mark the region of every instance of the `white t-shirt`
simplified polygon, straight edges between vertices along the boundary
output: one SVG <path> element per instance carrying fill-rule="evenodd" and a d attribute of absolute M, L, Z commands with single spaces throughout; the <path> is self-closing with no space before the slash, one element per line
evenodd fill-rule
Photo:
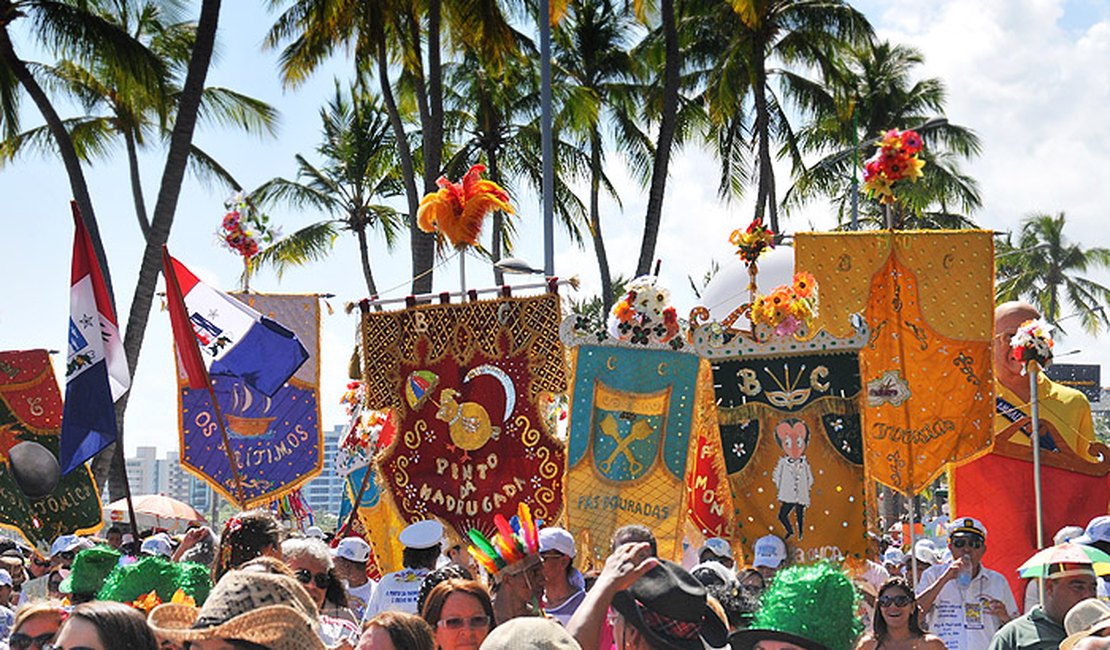
<path fill-rule="evenodd" d="M 1003 624 L 997 617 L 988 612 L 989 606 L 988 599 L 1000 600 L 1013 618 L 1020 613 L 1008 583 L 1001 573 L 982 566 L 978 575 L 973 578 L 966 589 L 961 589 L 956 579 L 948 581 L 942 588 L 926 618 L 928 631 L 941 638 L 948 650 L 986 650 L 993 636 Z M 932 566 L 924 572 L 917 592 L 919 596 L 937 581 L 947 568 L 948 564 Z"/>
<path fill-rule="evenodd" d="M 424 578 L 430 571 L 426 569 L 406 569 L 385 575 L 375 588 L 363 615 L 363 623 L 382 611 L 401 611 L 418 615 L 417 608 L 418 595 Z"/>
<path fill-rule="evenodd" d="M 348 605 L 354 614 L 357 620 L 362 621 L 367 605 L 371 598 L 377 582 L 369 578 L 366 583 L 358 587 L 347 586 L 348 601 Z"/>

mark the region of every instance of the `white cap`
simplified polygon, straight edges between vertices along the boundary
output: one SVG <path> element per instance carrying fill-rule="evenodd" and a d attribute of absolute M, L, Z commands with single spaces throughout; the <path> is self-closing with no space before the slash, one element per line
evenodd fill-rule
<path fill-rule="evenodd" d="M 716 557 L 733 559 L 733 555 L 731 547 L 727 540 L 719 537 L 713 537 L 705 540 L 703 544 L 698 550 L 698 558 L 700 559 L 705 551 L 709 551 Z"/>
<path fill-rule="evenodd" d="M 969 517 L 957 517 L 952 520 L 948 526 L 949 537 L 961 534 L 972 534 L 980 536 L 985 540 L 987 533 L 985 527 L 979 520 Z"/>
<path fill-rule="evenodd" d="M 786 549 L 785 544 L 779 537 L 772 535 L 767 535 L 757 540 L 754 547 L 754 556 L 753 567 L 761 567 L 778 568 L 786 557 Z"/>
<path fill-rule="evenodd" d="M 732 587 L 736 581 L 736 576 L 726 567 L 720 563 L 714 560 L 711 560 L 697 564 L 688 571 L 704 585 L 708 585 L 718 581 L 720 584 Z M 712 576 L 717 579 L 707 582 L 708 576 Z"/>
<path fill-rule="evenodd" d="M 1110 542 L 1110 516 L 1105 515 L 1096 517 L 1089 522 L 1085 530 L 1084 534 L 1071 540 L 1073 543 L 1089 545 L 1095 542 Z"/>
<path fill-rule="evenodd" d="M 173 556 L 172 545 L 168 536 L 163 533 L 158 533 L 144 540 L 140 548 L 140 554 L 159 555 L 168 558 Z"/>
<path fill-rule="evenodd" d="M 370 545 L 362 539 L 356 536 L 343 538 L 332 552 L 333 557 L 341 558 L 358 563 L 364 563 L 368 562 L 371 551 Z"/>
<path fill-rule="evenodd" d="M 58 555 L 58 554 L 75 550 L 82 545 L 79 537 L 71 534 L 66 535 L 62 535 L 55 539 L 51 547 L 50 553 L 51 557 Z"/>
<path fill-rule="evenodd" d="M 1053 545 L 1058 545 L 1069 541 L 1073 541 L 1079 538 L 1085 534 L 1084 528 L 1078 526 L 1068 525 L 1070 526 L 1065 526 L 1055 533 L 1053 540 Z"/>
<path fill-rule="evenodd" d="M 324 536 L 322 529 L 317 526 L 310 526 L 304 530 L 304 534 L 306 538 L 317 539 L 323 540 Z"/>
<path fill-rule="evenodd" d="M 440 544 L 444 531 L 443 526 L 438 521 L 429 519 L 413 523 L 402 530 L 399 535 L 399 541 L 405 547 L 416 549 L 428 549 Z"/>
<path fill-rule="evenodd" d="M 884 553 L 882 558 L 883 564 L 899 565 L 904 561 L 905 555 L 901 550 L 895 547 L 889 547 Z"/>
<path fill-rule="evenodd" d="M 4 569 L 0 569 L 0 587 L 6 586 L 13 587 L 13 581 L 11 576 L 9 572 Z"/>
<path fill-rule="evenodd" d="M 922 539 L 917 541 L 913 549 L 913 557 L 916 557 L 917 561 L 930 564 L 936 564 L 938 559 L 935 547 L 931 541 L 927 539 Z M 911 562 L 911 557 L 908 553 L 904 559 L 907 564 Z"/>
<path fill-rule="evenodd" d="M 538 536 L 539 552 L 541 553 L 551 550 L 559 552 L 570 558 L 576 557 L 576 547 L 573 537 L 567 530 L 557 527 L 547 527 L 539 530 Z"/>

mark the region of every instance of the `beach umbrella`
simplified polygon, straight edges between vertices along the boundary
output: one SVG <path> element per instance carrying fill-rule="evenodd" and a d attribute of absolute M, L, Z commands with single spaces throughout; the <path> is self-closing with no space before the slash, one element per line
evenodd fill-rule
<path fill-rule="evenodd" d="M 427 370 L 418 370 L 413 372 L 409 375 L 405 390 L 406 401 L 413 410 L 418 410 L 425 400 L 430 392 L 434 391 L 438 384 L 439 378 L 434 372 Z"/>
<path fill-rule="evenodd" d="M 205 518 L 191 506 L 183 502 L 164 495 L 149 494 L 134 496 L 132 500 L 137 519 L 141 520 L 140 527 L 149 527 L 162 528 L 170 530 L 179 530 L 195 522 L 205 522 Z M 108 505 L 105 509 L 110 521 L 121 521 L 127 512 L 127 504 L 126 499 L 121 499 Z"/>

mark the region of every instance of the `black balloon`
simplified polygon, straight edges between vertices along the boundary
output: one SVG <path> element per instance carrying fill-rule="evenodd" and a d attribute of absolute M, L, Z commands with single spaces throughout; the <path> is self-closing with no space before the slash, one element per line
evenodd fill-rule
<path fill-rule="evenodd" d="M 60 478 L 60 465 L 54 454 L 38 442 L 22 441 L 10 449 L 10 465 L 16 484 L 28 498 L 35 499 L 48 495 L 56 488 Z"/>

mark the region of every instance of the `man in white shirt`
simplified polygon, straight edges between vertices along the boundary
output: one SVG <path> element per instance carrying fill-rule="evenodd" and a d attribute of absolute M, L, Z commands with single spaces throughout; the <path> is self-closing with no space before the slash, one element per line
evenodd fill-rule
<path fill-rule="evenodd" d="M 359 537 L 353 536 L 342 539 L 332 552 L 336 573 L 345 582 L 348 596 L 348 605 L 357 619 L 361 621 L 368 603 L 372 596 L 373 591 L 377 583 L 367 576 L 367 566 L 371 550 L 369 544 Z"/>
<path fill-rule="evenodd" d="M 425 520 L 408 525 L 399 535 L 399 540 L 403 547 L 403 569 L 385 575 L 374 590 L 365 610 L 363 619 L 363 625 L 380 612 L 392 610 L 416 614 L 419 593 L 424 577 L 435 568 L 441 551 L 441 541 L 444 533 L 443 526 L 436 520 Z"/>
<path fill-rule="evenodd" d="M 986 650 L 995 632 L 1010 620 L 1018 615 L 1019 611 L 1006 579 L 998 572 L 982 566 L 981 562 L 986 550 L 987 532 L 981 522 L 973 518 L 954 518 L 950 525 L 948 546 L 953 558 L 951 562 L 934 566 L 924 572 L 917 590 L 918 603 L 926 618 L 929 631 L 942 639 L 949 650 Z"/>

